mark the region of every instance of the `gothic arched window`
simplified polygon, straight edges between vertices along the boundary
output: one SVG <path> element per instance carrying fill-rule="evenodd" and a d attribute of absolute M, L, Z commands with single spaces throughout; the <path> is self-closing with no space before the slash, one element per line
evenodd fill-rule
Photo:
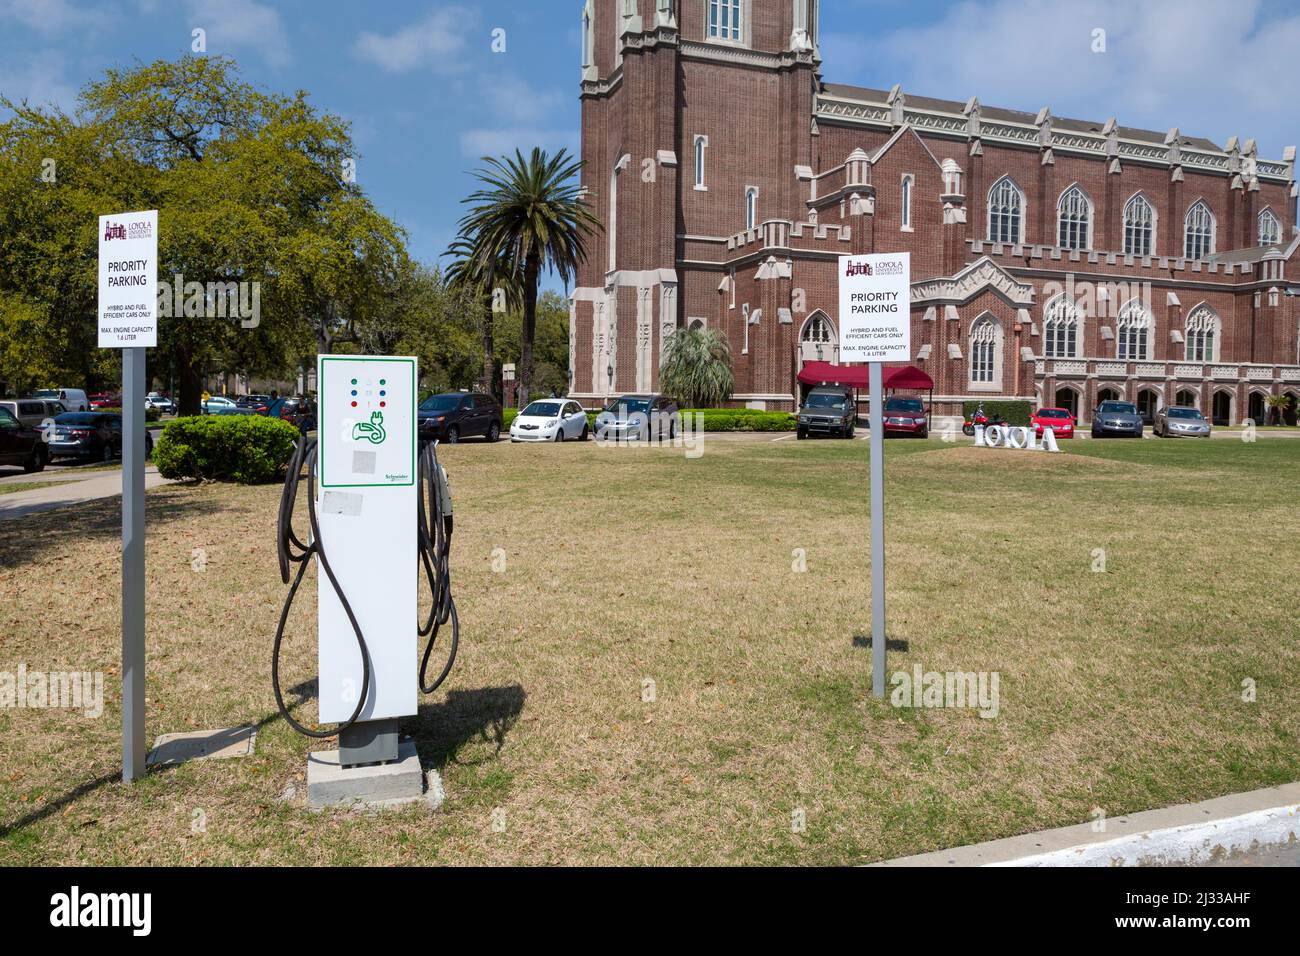
<path fill-rule="evenodd" d="M 825 344 L 832 342 L 832 335 L 829 323 L 821 313 L 814 313 L 805 323 L 800 336 L 800 342 Z"/>
<path fill-rule="evenodd" d="M 988 241 L 997 243 L 1020 244 L 1022 231 L 1021 223 L 1024 204 L 1024 195 L 1011 178 L 1004 176 L 996 182 L 990 190 L 988 201 Z"/>
<path fill-rule="evenodd" d="M 1137 256 L 1151 256 L 1154 252 L 1154 242 L 1156 218 L 1154 208 L 1142 193 L 1137 193 L 1124 206 L 1124 243 L 1123 250 L 1125 254 Z"/>
<path fill-rule="evenodd" d="M 1120 311 L 1117 324 L 1117 357 L 1121 360 L 1140 361 L 1149 359 L 1151 316 L 1140 300 L 1135 298 L 1129 301 Z"/>
<path fill-rule="evenodd" d="M 1058 202 L 1058 244 L 1062 249 L 1083 250 L 1091 249 L 1091 227 L 1092 203 L 1082 189 L 1075 185 L 1067 189 L 1061 196 Z"/>
<path fill-rule="evenodd" d="M 1204 362 L 1218 361 L 1217 342 L 1220 324 L 1218 315 L 1208 306 L 1200 305 L 1193 309 L 1185 324 L 1185 357 L 1187 361 Z"/>
<path fill-rule="evenodd" d="M 1281 223 L 1270 209 L 1264 209 L 1258 217 L 1258 245 L 1263 246 L 1280 244 L 1282 237 Z"/>
<path fill-rule="evenodd" d="M 1208 205 L 1202 200 L 1197 200 L 1189 209 L 1185 218 L 1185 240 L 1184 257 L 1190 259 L 1202 259 L 1214 253 L 1215 241 L 1215 219 Z"/>
<path fill-rule="evenodd" d="M 1077 306 L 1063 295 L 1058 295 L 1045 306 L 1043 336 L 1044 356 L 1050 358 L 1071 358 L 1077 355 L 1079 331 L 1079 316 Z"/>
<path fill-rule="evenodd" d="M 973 322 L 970 331 L 969 352 L 970 381 L 975 384 L 993 384 L 996 380 L 996 367 L 998 336 L 998 326 L 990 316 L 984 316 Z"/>

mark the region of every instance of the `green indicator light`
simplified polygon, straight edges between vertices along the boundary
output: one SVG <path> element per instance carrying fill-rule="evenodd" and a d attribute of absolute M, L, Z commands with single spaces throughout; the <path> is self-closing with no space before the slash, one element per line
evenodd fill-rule
<path fill-rule="evenodd" d="M 353 378 L 352 380 L 351 378 L 351 384 L 354 385 L 358 384 L 358 383 L 357 379 Z"/>

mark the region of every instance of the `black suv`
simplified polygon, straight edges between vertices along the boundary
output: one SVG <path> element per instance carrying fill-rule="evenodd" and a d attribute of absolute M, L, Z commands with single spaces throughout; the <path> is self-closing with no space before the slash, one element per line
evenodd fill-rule
<path fill-rule="evenodd" d="M 856 409 L 852 397 L 851 389 L 841 386 L 830 386 L 825 385 L 815 387 L 810 391 L 798 413 L 796 432 L 799 440 L 811 434 L 827 434 L 847 438 L 853 438 L 856 419 Z"/>
<path fill-rule="evenodd" d="M 429 396 L 420 403 L 418 411 L 419 423 L 419 438 L 421 442 L 435 440 L 448 443 L 455 443 L 466 437 L 481 436 L 490 442 L 498 441 L 502 427 L 502 408 L 492 396 L 480 393 L 455 392 Z"/>
<path fill-rule="evenodd" d="M 18 465 L 28 472 L 40 472 L 48 460 L 48 447 L 43 440 L 42 430 L 25 425 L 4 408 L 0 408 L 0 465 Z"/>

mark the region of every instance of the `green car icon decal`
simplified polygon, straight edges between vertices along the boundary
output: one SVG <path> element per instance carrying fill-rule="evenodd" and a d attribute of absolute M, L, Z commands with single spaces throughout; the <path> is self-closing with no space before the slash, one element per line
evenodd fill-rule
<path fill-rule="evenodd" d="M 388 437 L 383 425 L 383 413 L 379 411 L 373 411 L 369 422 L 362 422 L 354 424 L 352 432 L 352 439 L 356 441 L 368 441 L 376 445 L 380 444 Z"/>

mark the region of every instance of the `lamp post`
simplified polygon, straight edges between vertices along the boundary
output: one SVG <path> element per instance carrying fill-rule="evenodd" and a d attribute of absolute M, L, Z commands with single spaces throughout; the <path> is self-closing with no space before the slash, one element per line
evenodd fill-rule
<path fill-rule="evenodd" d="M 614 369 L 612 363 L 608 365 L 606 370 L 609 383 L 608 388 L 608 394 L 613 394 Z"/>

